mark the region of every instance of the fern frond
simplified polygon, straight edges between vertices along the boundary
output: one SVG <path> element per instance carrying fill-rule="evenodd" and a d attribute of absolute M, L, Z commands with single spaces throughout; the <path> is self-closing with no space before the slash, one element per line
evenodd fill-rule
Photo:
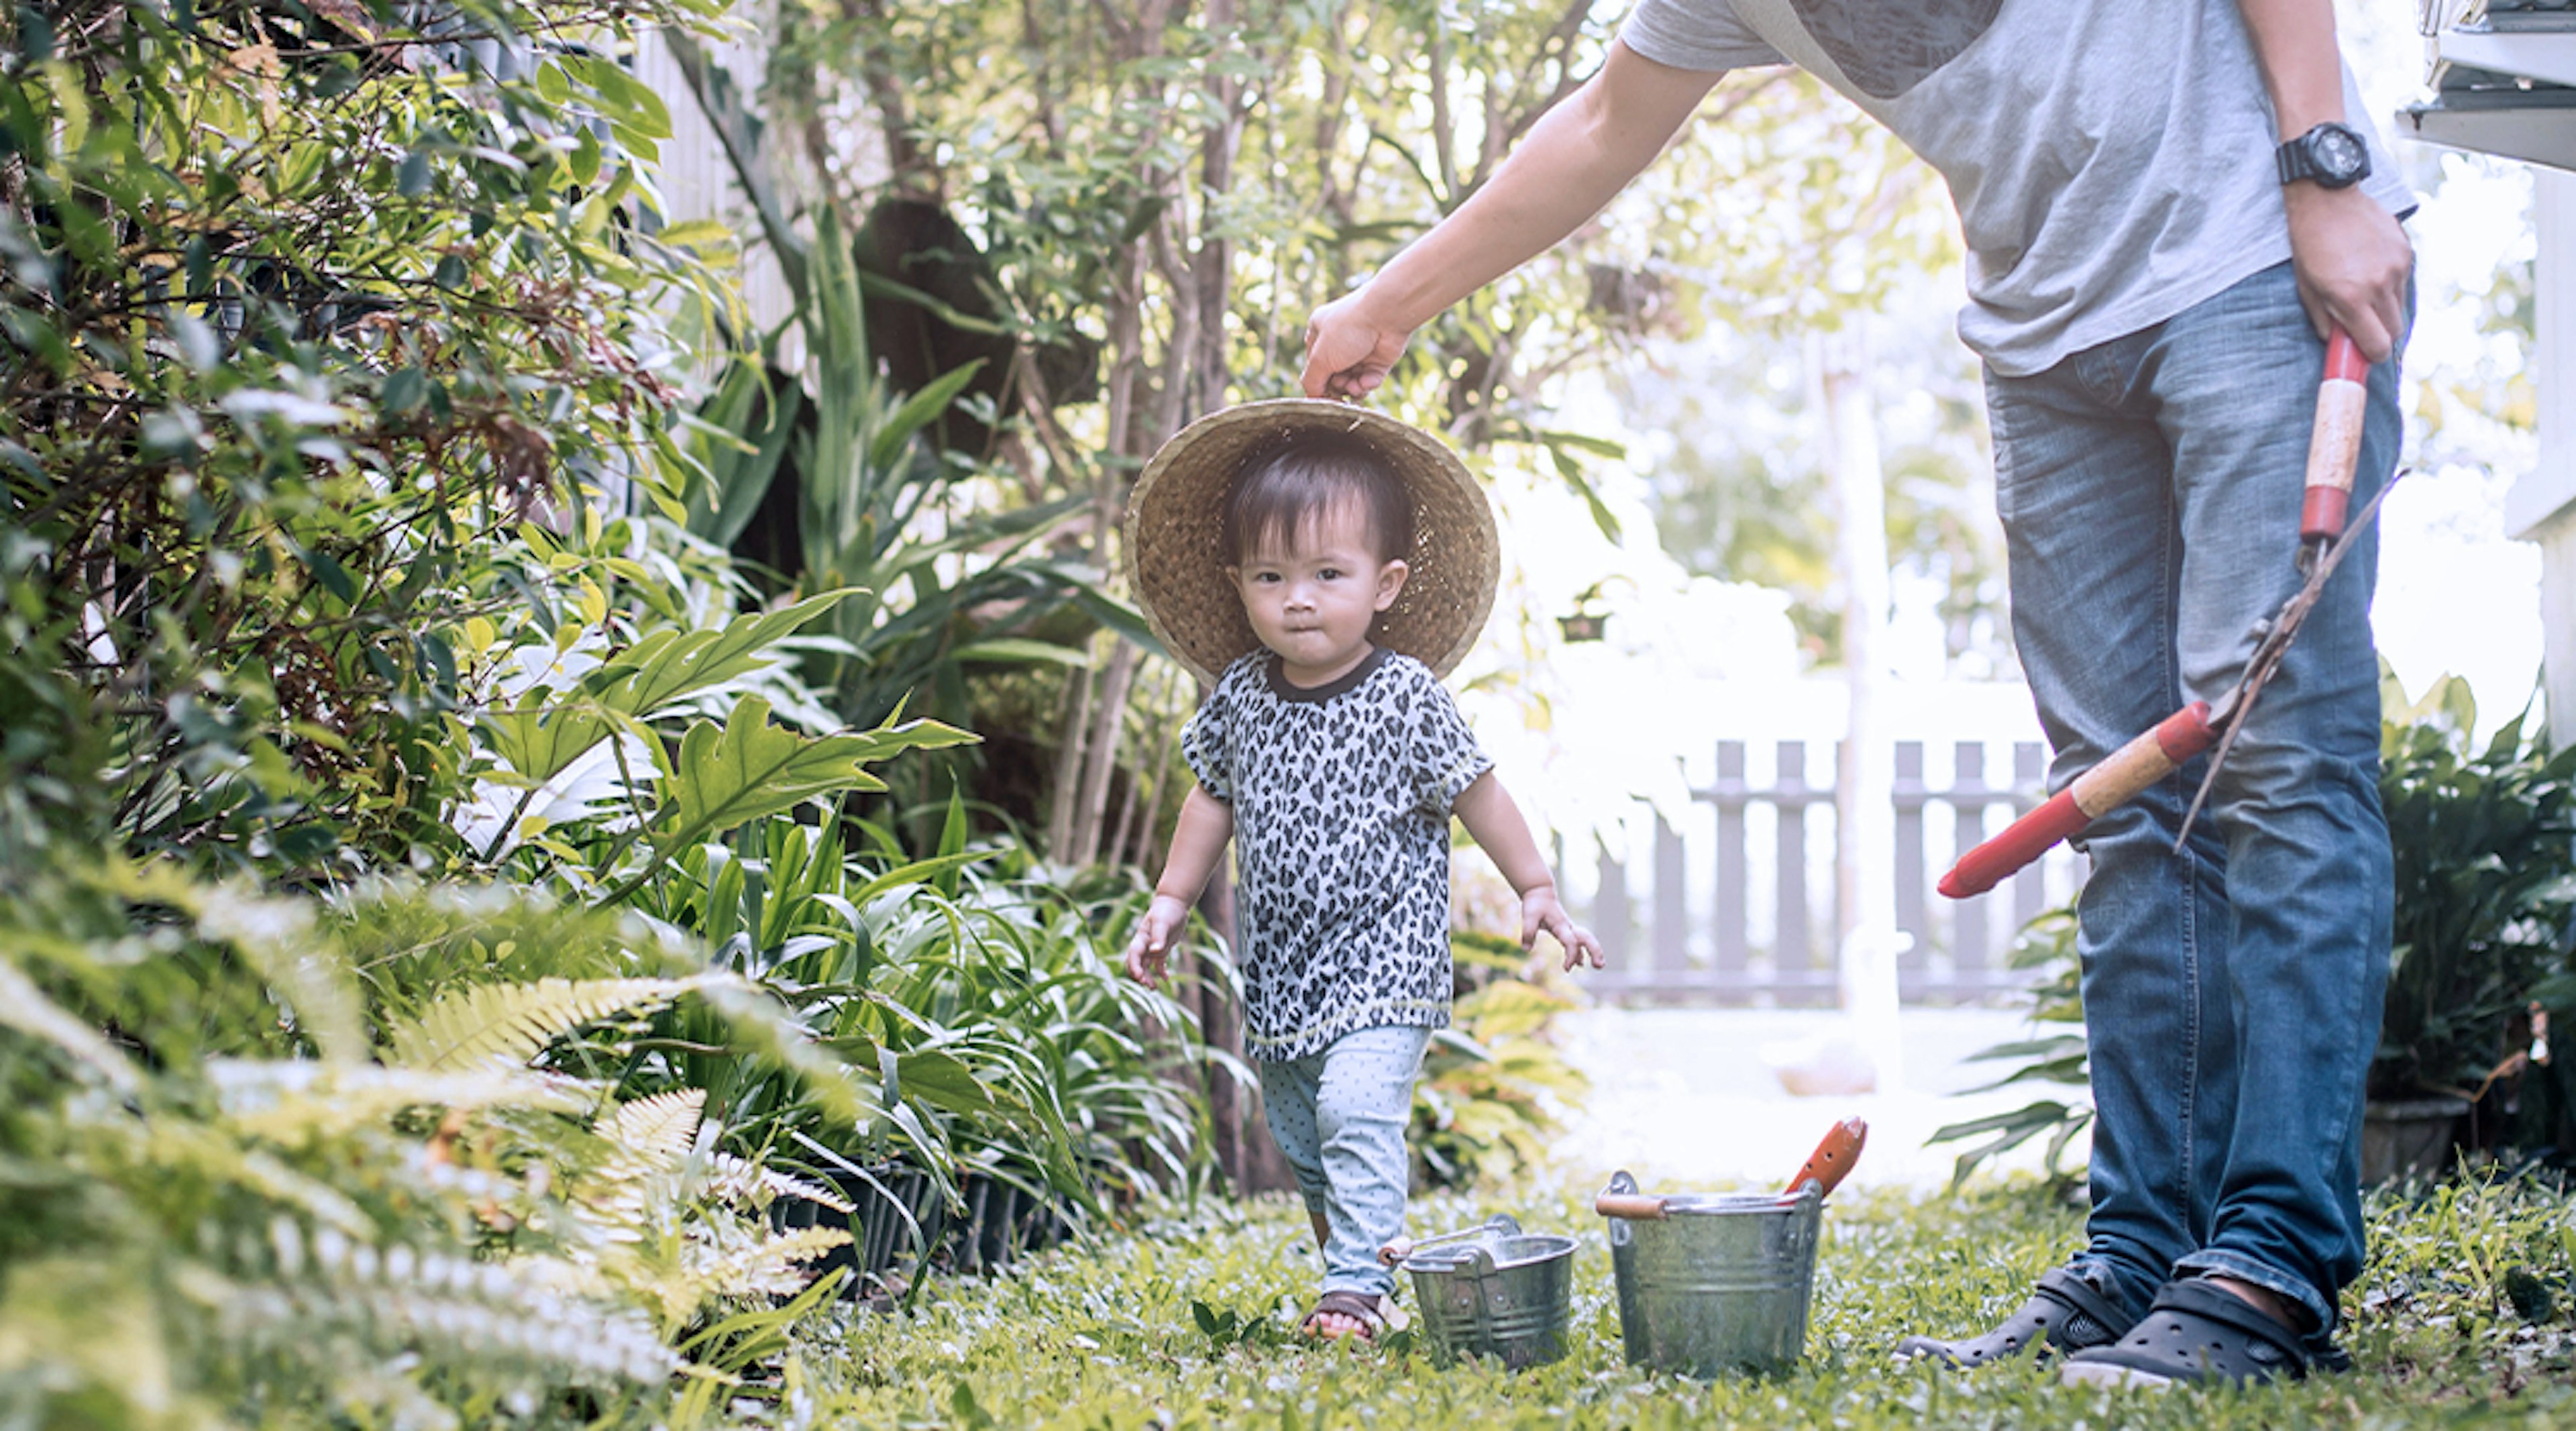
<path fill-rule="evenodd" d="M 236 1128 L 253 1136 L 284 1143 L 341 1135 L 363 1127 L 379 1126 L 407 1108 L 432 1107 L 473 1111 L 505 1107 L 579 1115 L 593 1105 L 595 1086 L 566 1077 L 495 1066 L 450 1073 L 423 1069 L 333 1066 L 304 1060 L 210 1060 L 206 1067 L 222 1107 Z"/>
<path fill-rule="evenodd" d="M 171 863 L 139 864 L 113 857 L 87 875 L 94 886 L 127 901 L 163 904 L 194 918 L 200 938 L 231 947 L 293 1013 L 296 1025 L 328 1061 L 353 1063 L 366 1055 L 360 999 L 343 953 L 324 940 L 317 929 L 315 902 L 263 894 L 247 881 L 208 882 Z"/>
<path fill-rule="evenodd" d="M 705 1089 L 683 1088 L 630 1101 L 618 1106 L 597 1131 L 614 1141 L 620 1151 L 663 1170 L 676 1170 L 694 1150 L 702 1117 Z"/>
<path fill-rule="evenodd" d="M 584 1177 L 571 1196 L 600 1222 L 608 1241 L 628 1243 L 640 1241 L 657 1225 L 669 1222 L 681 1211 L 681 1175 L 698 1141 L 705 1090 L 690 1088 L 670 1091 L 623 1104 L 600 1120 L 593 1131 L 610 1146 L 607 1156 Z"/>
<path fill-rule="evenodd" d="M 201 936 L 231 946 L 293 1012 L 297 1026 L 327 1061 L 348 1065 L 364 1059 L 367 1051 L 360 997 L 342 955 L 322 942 L 315 927 L 314 906 L 308 902 L 262 895 L 230 883 L 201 888 L 194 907 Z"/>
<path fill-rule="evenodd" d="M 725 1297 L 790 1296 L 803 1289 L 814 1274 L 804 1263 L 853 1242 L 849 1232 L 840 1228 L 809 1227 L 763 1237 L 747 1246 L 727 1247 L 712 1243 L 693 1244 L 689 1260 L 690 1278 L 712 1295 Z"/>
<path fill-rule="evenodd" d="M 847 1215 L 855 1212 L 854 1205 L 828 1186 L 785 1174 L 731 1154 L 718 1152 L 708 1155 L 705 1190 L 733 1205 L 758 1209 L 780 1196 L 799 1197 Z"/>
<path fill-rule="evenodd" d="M 773 1061 L 796 1075 L 803 1088 L 837 1124 L 865 1127 L 882 1112 L 876 1084 L 863 1077 L 854 1077 L 848 1066 L 814 1038 L 789 1007 L 768 993 L 739 979 L 708 983 L 701 991 L 703 1002 L 725 1020 L 734 1047 Z"/>
<path fill-rule="evenodd" d="M 150 1124 L 138 1123 L 134 1165 L 146 1178 L 182 1174 L 249 1190 L 272 1204 L 299 1209 L 308 1217 L 345 1235 L 366 1236 L 376 1223 L 353 1198 L 336 1187 L 291 1166 L 279 1158 L 199 1121 L 169 1117 Z"/>
<path fill-rule="evenodd" d="M 278 1256 L 274 1280 L 237 1280 L 207 1290 L 223 1311 L 226 1329 L 291 1350 L 315 1344 L 335 1332 L 389 1356 L 412 1353 L 480 1372 L 514 1365 L 585 1385 L 621 1381 L 656 1384 L 677 1369 L 680 1362 L 637 1311 L 607 1302 L 563 1296 L 539 1277 L 523 1276 L 512 1264 L 486 1262 L 398 1245 L 382 1247 L 326 1229 L 305 1237 L 283 1218 L 272 1229 Z"/>
<path fill-rule="evenodd" d="M 704 979 L 624 979 L 573 981 L 546 977 L 531 984 L 489 984 L 468 986 L 442 997 L 391 1033 L 391 1064 L 424 1070 L 459 1070 L 481 1067 L 524 1067 L 550 1044 L 582 1027 L 612 1016 L 660 1006 L 706 983 Z"/>
<path fill-rule="evenodd" d="M 0 957 L 0 1027 L 10 1028 L 51 1046 L 94 1071 L 120 1093 L 131 1094 L 139 1084 L 139 1073 L 131 1062 L 93 1028 L 55 1003 L 13 963 Z"/>

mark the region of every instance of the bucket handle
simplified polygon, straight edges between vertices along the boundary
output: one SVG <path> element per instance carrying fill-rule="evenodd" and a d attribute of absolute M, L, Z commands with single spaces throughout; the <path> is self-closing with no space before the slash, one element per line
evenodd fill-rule
<path fill-rule="evenodd" d="M 1663 1197 L 1640 1194 L 1617 1194 L 1605 1192 L 1596 1197 L 1594 1208 L 1599 1215 L 1621 1219 L 1662 1221 L 1666 1215 L 1666 1201 Z"/>
<path fill-rule="evenodd" d="M 1600 1216 L 1617 1219 L 1662 1221 L 1666 1215 L 1666 1198 L 1644 1194 L 1631 1174 L 1623 1169 L 1614 1173 L 1608 1185 L 1595 1199 L 1594 1208 Z"/>
<path fill-rule="evenodd" d="M 1485 1222 L 1473 1227 L 1416 1240 L 1399 1238 L 1382 1246 L 1377 1255 L 1380 1264 L 1391 1268 L 1399 1265 L 1417 1250 L 1438 1244 L 1473 1238 L 1519 1236 L 1521 1229 L 1517 1221 L 1506 1214 L 1496 1214 Z"/>

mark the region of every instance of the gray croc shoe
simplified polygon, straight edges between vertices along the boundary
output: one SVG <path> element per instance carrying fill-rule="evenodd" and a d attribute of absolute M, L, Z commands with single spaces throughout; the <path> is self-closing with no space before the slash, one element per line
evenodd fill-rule
<path fill-rule="evenodd" d="M 1928 1359 L 1953 1368 L 1971 1368 L 2030 1355 L 2069 1354 L 2114 1343 L 2131 1326 L 2132 1320 L 2095 1285 L 2071 1269 L 2060 1268 L 2041 1275 L 2029 1300 L 1993 1330 L 1972 1339 L 1946 1341 L 1920 1336 L 1907 1337 L 1893 1351 L 1898 1360 Z"/>
<path fill-rule="evenodd" d="M 2199 1279 L 2169 1283 L 2160 1290 L 2146 1317 L 2113 1345 L 2096 1347 L 2069 1357 L 2060 1374 L 2067 1385 L 2162 1386 L 2178 1382 L 2254 1383 L 2304 1379 L 2311 1363 L 2299 1333 L 2227 1291 Z"/>

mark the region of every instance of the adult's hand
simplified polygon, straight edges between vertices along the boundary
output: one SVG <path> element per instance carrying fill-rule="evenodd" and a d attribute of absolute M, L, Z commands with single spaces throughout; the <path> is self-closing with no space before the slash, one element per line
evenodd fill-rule
<path fill-rule="evenodd" d="M 2287 184 L 2283 190 L 2300 299 L 2321 339 L 2339 324 L 2351 335 L 2364 357 L 2374 364 L 2391 358 L 2405 326 L 2406 287 L 2413 263 L 2411 244 L 2401 224 L 2358 186 L 2330 191 L 2308 180 Z"/>
<path fill-rule="evenodd" d="M 1658 155 L 1718 77 L 1718 73 L 1677 69 L 1649 61 L 1614 39 L 1600 71 L 1538 119 L 1507 160 L 1470 199 L 1397 255 L 1360 290 L 1317 311 L 1306 330 L 1307 362 L 1300 383 L 1309 397 L 1364 397 L 1383 382 L 1415 327 L 1565 237 Z"/>
<path fill-rule="evenodd" d="M 1368 312 L 1369 287 L 1365 287 L 1321 308 L 1310 319 L 1305 332 L 1307 357 L 1300 383 L 1309 398 L 1364 398 L 1382 383 L 1408 343 L 1412 330 L 1391 328 Z"/>

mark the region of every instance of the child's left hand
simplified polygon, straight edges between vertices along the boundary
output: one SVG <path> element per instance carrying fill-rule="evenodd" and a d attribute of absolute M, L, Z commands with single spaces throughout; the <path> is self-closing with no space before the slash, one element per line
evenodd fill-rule
<path fill-rule="evenodd" d="M 1606 957 L 1597 937 L 1570 919 L 1558 899 L 1553 886 L 1542 886 L 1528 891 L 1522 898 L 1522 926 L 1520 943 L 1525 953 L 1534 947 L 1537 934 L 1543 930 L 1558 941 L 1564 950 L 1563 970 L 1571 971 L 1583 964 L 1587 955 L 1592 968 L 1606 968 Z"/>

